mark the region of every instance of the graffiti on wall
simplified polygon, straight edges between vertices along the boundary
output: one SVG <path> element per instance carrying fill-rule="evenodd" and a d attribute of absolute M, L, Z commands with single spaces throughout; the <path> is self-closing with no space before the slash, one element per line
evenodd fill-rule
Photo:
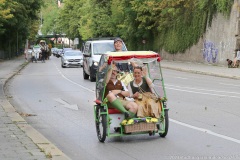
<path fill-rule="evenodd" d="M 218 53 L 218 49 L 216 48 L 214 43 L 213 42 L 209 42 L 205 41 L 203 47 L 204 45 L 203 52 L 203 56 L 204 60 L 210 63 L 216 63 L 217 61 Z"/>

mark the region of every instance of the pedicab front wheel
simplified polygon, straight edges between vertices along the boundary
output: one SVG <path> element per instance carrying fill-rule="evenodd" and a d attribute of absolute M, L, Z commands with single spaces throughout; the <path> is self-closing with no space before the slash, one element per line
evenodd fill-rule
<path fill-rule="evenodd" d="M 160 124 L 159 122 L 158 126 L 159 124 L 158 129 L 163 130 L 163 132 L 159 132 L 160 137 L 165 137 L 167 135 L 169 126 L 169 120 L 168 113 L 168 109 L 165 109 L 164 113 L 164 117 L 163 114 L 160 118 Z"/>
<path fill-rule="evenodd" d="M 96 127 L 97 135 L 100 142 L 104 142 L 106 138 L 107 130 L 107 116 L 106 114 L 102 114 L 100 113 L 104 112 L 104 108 L 98 105 L 96 107 L 96 120 L 95 118 Z"/>

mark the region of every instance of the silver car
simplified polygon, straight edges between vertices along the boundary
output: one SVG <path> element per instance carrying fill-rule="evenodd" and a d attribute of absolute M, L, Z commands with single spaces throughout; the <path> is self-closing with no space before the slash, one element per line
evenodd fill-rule
<path fill-rule="evenodd" d="M 61 59 L 61 64 L 62 68 L 69 67 L 73 66 L 80 67 L 83 65 L 83 56 L 81 51 L 77 50 L 70 50 L 63 53 L 65 54 L 62 54 Z"/>

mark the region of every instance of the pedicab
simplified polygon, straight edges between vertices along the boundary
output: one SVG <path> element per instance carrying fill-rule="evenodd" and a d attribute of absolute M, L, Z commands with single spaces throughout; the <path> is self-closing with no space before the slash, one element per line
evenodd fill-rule
<path fill-rule="evenodd" d="M 160 137 L 164 137 L 168 134 L 169 121 L 167 103 L 167 99 L 161 67 L 160 62 L 161 60 L 159 54 L 151 51 L 128 51 L 126 52 L 109 52 L 102 55 L 98 66 L 98 70 L 96 76 L 96 98 L 94 108 L 94 112 L 97 135 L 99 141 L 104 142 L 107 137 L 126 136 L 140 134 L 147 134 L 151 136 L 158 134 Z M 125 119 L 125 115 L 116 109 L 108 107 L 108 100 L 104 97 L 105 93 L 106 82 L 107 76 L 107 72 L 113 64 L 126 64 L 128 69 L 129 70 L 120 71 L 118 76 L 118 80 L 121 80 L 126 85 L 133 80 L 133 68 L 131 65 L 132 62 L 140 66 L 144 66 L 148 71 L 148 75 L 151 79 L 154 86 L 154 98 L 147 97 L 156 103 L 160 104 L 160 111 L 158 116 L 135 117 L 130 119 Z M 128 100 L 134 100 L 130 98 L 124 97 Z"/>

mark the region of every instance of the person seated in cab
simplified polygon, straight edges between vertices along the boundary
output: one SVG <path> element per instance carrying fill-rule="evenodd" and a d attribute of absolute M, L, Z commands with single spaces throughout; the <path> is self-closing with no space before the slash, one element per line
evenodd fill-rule
<path fill-rule="evenodd" d="M 137 112 L 138 106 L 135 102 L 125 100 L 125 97 L 128 97 L 130 94 L 125 84 L 117 79 L 118 71 L 118 70 L 115 64 L 112 64 L 112 67 L 108 70 L 106 82 L 107 84 L 105 89 L 105 93 L 104 97 L 106 97 L 108 101 L 108 107 L 111 108 L 115 108 L 124 113 L 126 119 L 131 118 L 133 118 Z"/>
<path fill-rule="evenodd" d="M 152 117 L 159 118 L 161 111 L 161 105 L 157 97 L 154 93 L 153 86 L 154 88 L 154 84 L 153 84 L 151 79 L 148 76 L 147 68 L 139 66 L 137 66 L 134 64 L 133 63 L 134 69 L 133 67 L 133 72 L 134 80 L 129 83 L 128 88 L 128 89 L 130 93 L 130 97 L 135 99 L 135 101 L 138 105 L 137 117 L 148 117 L 148 116 Z"/>
<path fill-rule="evenodd" d="M 128 88 L 128 89 L 130 93 L 130 97 L 135 99 L 142 95 L 142 91 L 147 92 L 153 92 L 152 88 L 154 87 L 154 84 L 153 84 L 151 79 L 148 76 L 146 69 L 142 70 L 144 69 L 140 66 L 135 66 L 133 70 L 133 72 L 134 80 L 129 83 Z"/>

